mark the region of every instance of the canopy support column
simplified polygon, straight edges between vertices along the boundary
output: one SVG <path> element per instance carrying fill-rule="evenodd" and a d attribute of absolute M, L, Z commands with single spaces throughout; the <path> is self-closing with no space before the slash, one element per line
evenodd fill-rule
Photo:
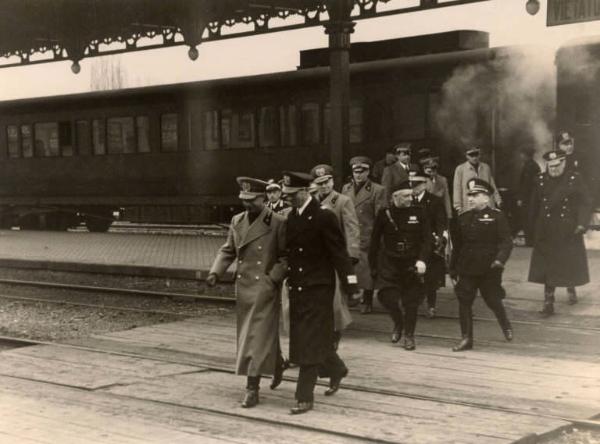
<path fill-rule="evenodd" d="M 329 146 L 334 175 L 338 187 L 342 185 L 344 180 L 345 162 L 349 153 L 349 116 L 350 94 L 350 73 L 349 66 L 350 36 L 354 29 L 355 23 L 350 20 L 353 4 L 353 0 L 329 0 L 328 7 L 330 21 L 325 24 L 325 32 L 329 37 L 330 69 L 330 119 Z"/>

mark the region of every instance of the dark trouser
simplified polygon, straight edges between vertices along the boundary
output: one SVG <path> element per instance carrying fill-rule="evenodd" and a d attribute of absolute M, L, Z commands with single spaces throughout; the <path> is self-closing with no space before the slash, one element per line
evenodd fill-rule
<path fill-rule="evenodd" d="M 247 384 L 246 389 L 251 390 L 258 390 L 260 385 L 261 376 L 248 376 L 247 379 Z"/>
<path fill-rule="evenodd" d="M 497 270 L 492 270 L 484 275 L 476 276 L 469 276 L 461 275 L 457 284 L 455 290 L 459 303 L 459 314 L 461 325 L 461 331 L 464 337 L 470 333 L 472 338 L 472 306 L 478 290 L 479 290 L 486 304 L 495 315 L 500 326 L 504 330 L 510 329 L 511 325 L 508 319 L 502 300 L 505 296 L 505 292 L 501 285 L 501 272 Z"/>
<path fill-rule="evenodd" d="M 314 387 L 315 387 L 319 371 L 319 365 L 300 365 L 299 373 L 295 395 L 295 399 L 299 402 L 312 402 L 314 398 Z"/>
<path fill-rule="evenodd" d="M 373 295 L 374 291 L 372 289 L 370 290 L 365 290 L 367 289 L 363 290 L 363 304 L 365 304 L 372 305 L 373 299 Z"/>
<path fill-rule="evenodd" d="M 343 360 L 339 356 L 335 350 L 332 350 L 330 354 L 326 358 L 318 367 L 318 376 L 322 378 L 331 377 L 337 377 L 342 375 L 347 372 L 347 368 Z"/>
<path fill-rule="evenodd" d="M 417 310 L 420 301 L 418 295 L 419 289 L 415 288 L 411 289 L 409 288 L 404 291 L 397 287 L 387 287 L 379 291 L 378 298 L 381 304 L 388 310 L 395 325 L 395 329 L 400 331 L 404 330 L 406 336 L 413 336 L 416 328 L 417 318 Z M 404 309 L 404 315 L 399 305 L 400 300 Z"/>
<path fill-rule="evenodd" d="M 426 291 L 426 295 L 427 303 L 428 307 L 436 307 L 437 295 L 437 290 L 433 289 L 429 289 Z"/>

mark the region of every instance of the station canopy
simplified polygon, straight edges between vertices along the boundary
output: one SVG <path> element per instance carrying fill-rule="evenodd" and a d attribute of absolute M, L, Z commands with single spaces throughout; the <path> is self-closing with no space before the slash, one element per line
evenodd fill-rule
<path fill-rule="evenodd" d="M 194 60 L 198 57 L 197 46 L 203 42 L 322 25 L 333 19 L 333 11 L 347 10 L 349 20 L 355 20 L 479 2 L 490 0 L 0 0 L 0 67 L 7 67 L 67 60 L 72 60 L 74 73 L 79 71 L 79 60 L 89 57 L 182 45 L 187 45 L 189 57 Z"/>

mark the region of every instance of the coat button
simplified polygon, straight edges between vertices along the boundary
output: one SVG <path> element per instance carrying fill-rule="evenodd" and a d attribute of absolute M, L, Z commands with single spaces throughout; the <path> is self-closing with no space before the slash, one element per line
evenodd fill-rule
<path fill-rule="evenodd" d="M 299 247 L 298 251 L 301 252 L 303 252 L 303 248 L 301 247 Z"/>
<path fill-rule="evenodd" d="M 256 276 L 255 279 L 258 280 L 260 279 L 259 276 Z"/>
<path fill-rule="evenodd" d="M 257 265 L 261 265 L 263 263 L 261 261 L 257 261 Z"/>
<path fill-rule="evenodd" d="M 301 292 L 302 291 L 302 287 L 298 287 L 298 291 Z"/>
<path fill-rule="evenodd" d="M 244 262 L 240 259 L 239 261 L 238 259 L 238 263 L 242 264 L 240 263 Z"/>
<path fill-rule="evenodd" d="M 242 277 L 241 273 L 240 275 L 239 273 L 237 276 L 238 279 Z"/>
<path fill-rule="evenodd" d="M 258 246 L 258 250 L 262 250 L 262 246 Z"/>
<path fill-rule="evenodd" d="M 299 267 L 298 271 L 301 272 L 303 271 L 303 268 L 301 267 Z"/>

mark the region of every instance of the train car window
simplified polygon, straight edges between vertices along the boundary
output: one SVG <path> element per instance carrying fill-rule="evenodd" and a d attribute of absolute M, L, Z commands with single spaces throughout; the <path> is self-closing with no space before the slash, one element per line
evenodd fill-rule
<path fill-rule="evenodd" d="M 103 119 L 94 119 L 92 122 L 92 131 L 93 151 L 94 155 L 102 155 L 106 154 L 106 147 L 105 140 L 106 136 L 105 127 L 105 123 Z"/>
<path fill-rule="evenodd" d="M 214 150 L 219 148 L 219 126 L 218 111 L 214 110 L 212 111 L 208 111 L 204 113 L 204 142 L 206 150 Z"/>
<path fill-rule="evenodd" d="M 395 131 L 394 135 L 396 139 L 419 139 L 425 137 L 425 124 L 427 119 L 426 114 L 426 96 L 423 94 L 410 94 L 397 97 L 394 102 L 393 111 L 393 118 Z"/>
<path fill-rule="evenodd" d="M 178 147 L 178 115 L 174 113 L 170 113 L 161 115 L 161 147 L 162 151 L 169 152 L 177 151 Z"/>
<path fill-rule="evenodd" d="M 80 155 L 91 155 L 91 138 L 89 122 L 86 120 L 80 120 L 76 122 L 76 141 L 78 153 Z"/>
<path fill-rule="evenodd" d="M 138 152 L 143 153 L 150 152 L 149 135 L 149 118 L 146 116 L 137 116 L 136 119 L 137 141 L 137 148 Z"/>
<path fill-rule="evenodd" d="M 44 123 L 38 123 L 34 124 L 35 144 L 35 157 L 52 157 L 60 155 L 59 133 L 58 122 L 46 122 Z"/>
<path fill-rule="evenodd" d="M 59 143 L 60 149 L 62 156 L 68 157 L 73 156 L 74 152 L 72 141 L 72 127 L 71 122 L 64 121 L 58 123 L 59 137 Z"/>
<path fill-rule="evenodd" d="M 275 147 L 278 143 L 278 134 L 277 111 L 275 107 L 272 106 L 260 107 L 259 126 L 259 143 L 261 147 Z"/>
<path fill-rule="evenodd" d="M 231 129 L 232 111 L 228 109 L 220 111 L 220 122 L 221 148 L 229 148 L 231 140 Z"/>
<path fill-rule="evenodd" d="M 20 129 L 21 141 L 21 150 L 22 156 L 28 158 L 33 156 L 33 144 L 32 129 L 31 125 L 21 125 Z"/>
<path fill-rule="evenodd" d="M 351 103 L 349 109 L 349 139 L 350 143 L 361 143 L 363 140 L 363 113 L 362 106 L 357 103 Z M 328 102 L 324 109 L 323 115 L 324 123 L 324 136 L 326 145 L 330 141 L 331 109 L 330 105 Z"/>
<path fill-rule="evenodd" d="M 255 115 L 251 112 L 241 112 L 232 114 L 231 127 L 231 148 L 251 148 L 255 146 Z"/>
<path fill-rule="evenodd" d="M 20 157 L 19 134 L 18 126 L 14 125 L 8 125 L 7 128 L 8 153 L 8 157 L 15 158 Z"/>
<path fill-rule="evenodd" d="M 134 153 L 136 149 L 135 138 L 134 121 L 133 117 L 116 117 L 107 119 L 107 148 L 109 154 L 121 154 Z"/>
<path fill-rule="evenodd" d="M 304 145 L 314 145 L 320 143 L 320 108 L 318 103 L 308 102 L 301 105 L 301 140 Z"/>
<path fill-rule="evenodd" d="M 293 146 L 297 145 L 297 114 L 295 105 L 290 105 L 286 106 L 280 106 L 279 110 L 280 120 L 279 119 L 280 128 L 281 144 L 284 146 Z"/>

